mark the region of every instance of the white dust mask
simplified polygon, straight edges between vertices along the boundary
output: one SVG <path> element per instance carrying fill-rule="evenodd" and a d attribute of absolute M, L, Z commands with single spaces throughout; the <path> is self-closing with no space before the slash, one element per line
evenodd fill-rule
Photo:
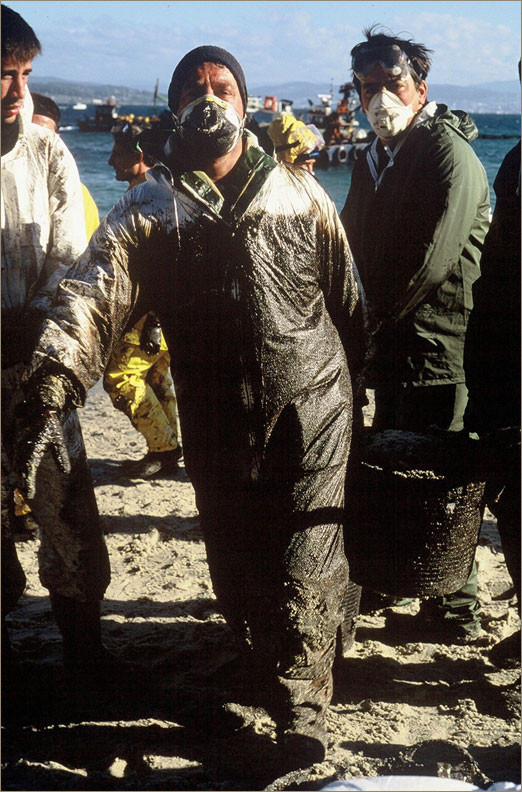
<path fill-rule="evenodd" d="M 412 108 L 412 104 L 404 105 L 400 99 L 393 93 L 385 89 L 375 94 L 369 102 L 366 114 L 374 132 L 380 139 L 389 140 L 393 138 L 405 130 L 414 114 Z"/>

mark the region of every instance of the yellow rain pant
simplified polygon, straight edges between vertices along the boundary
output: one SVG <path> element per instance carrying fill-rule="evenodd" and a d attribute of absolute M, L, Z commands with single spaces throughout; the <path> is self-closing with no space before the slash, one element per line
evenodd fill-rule
<path fill-rule="evenodd" d="M 121 338 L 114 348 L 103 378 L 103 387 L 110 397 L 115 407 L 127 415 L 136 429 L 145 437 L 149 451 L 156 452 L 170 451 L 176 448 L 180 439 L 179 421 L 176 398 L 170 370 L 170 356 L 162 333 L 160 353 L 153 355 L 149 355 L 141 350 L 139 344 L 140 333 L 147 316 L 143 316 L 136 325 Z"/>

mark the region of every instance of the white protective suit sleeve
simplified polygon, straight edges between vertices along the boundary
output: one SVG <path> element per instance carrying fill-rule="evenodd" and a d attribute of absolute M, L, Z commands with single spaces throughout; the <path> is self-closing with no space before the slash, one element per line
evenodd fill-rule
<path fill-rule="evenodd" d="M 72 155 L 58 135 L 31 122 L 33 104 L 28 91 L 20 120 L 20 129 L 17 144 L 1 160 L 2 188 L 1 201 L 2 251 L 2 309 L 25 311 L 33 309 L 47 310 L 58 285 L 68 269 L 82 253 L 87 244 L 82 194 L 78 170 Z"/>

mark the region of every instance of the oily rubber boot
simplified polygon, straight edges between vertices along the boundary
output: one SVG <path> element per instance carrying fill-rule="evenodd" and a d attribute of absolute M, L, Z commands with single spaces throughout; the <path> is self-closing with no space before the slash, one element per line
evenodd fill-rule
<path fill-rule="evenodd" d="M 522 650 L 521 641 L 521 631 L 518 630 L 494 645 L 489 652 L 489 660 L 495 665 L 500 668 L 516 668 L 520 667 Z"/>
<path fill-rule="evenodd" d="M 292 725 L 278 734 L 277 743 L 281 768 L 285 774 L 292 771 L 303 769 L 324 761 L 326 757 L 328 738 L 324 714 L 314 713 L 315 717 L 311 719 L 296 713 L 297 717 Z"/>
<path fill-rule="evenodd" d="M 82 686 L 96 686 L 116 677 L 123 669 L 116 659 L 103 645 L 101 637 L 100 604 L 99 600 L 84 602 L 53 593 L 50 594 L 52 610 L 63 639 L 63 664 L 68 682 L 72 684 L 81 683 Z"/>
<path fill-rule="evenodd" d="M 3 680 L 5 680 L 7 675 L 13 671 L 17 666 L 19 659 L 18 653 L 13 649 L 9 633 L 4 616 L 2 616 L 1 635 L 1 659 L 3 676 Z"/>
<path fill-rule="evenodd" d="M 346 595 L 343 602 L 343 611 L 344 619 L 337 629 L 336 650 L 336 659 L 340 660 L 344 657 L 348 657 L 354 645 L 362 590 L 360 586 L 349 580 Z"/>
<path fill-rule="evenodd" d="M 289 695 L 286 707 L 281 709 L 275 716 L 276 726 L 276 738 L 281 770 L 285 773 L 306 768 L 325 760 L 328 742 L 326 719 L 326 711 L 331 698 L 332 685 L 332 672 L 326 672 L 316 678 L 307 680 L 285 679 L 283 683 Z"/>
<path fill-rule="evenodd" d="M 178 445 L 176 448 L 170 451 L 158 452 L 149 451 L 142 459 L 127 466 L 126 471 L 129 478 L 150 479 L 163 478 L 179 472 L 179 463 L 183 456 L 183 452 L 182 447 Z"/>

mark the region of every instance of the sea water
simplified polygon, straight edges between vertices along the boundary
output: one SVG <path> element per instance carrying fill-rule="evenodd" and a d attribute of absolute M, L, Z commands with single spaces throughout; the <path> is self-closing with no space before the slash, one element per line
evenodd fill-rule
<path fill-rule="evenodd" d="M 62 123 L 61 136 L 75 157 L 80 173 L 81 179 L 92 195 L 102 217 L 117 202 L 127 187 L 127 183 L 115 181 L 114 170 L 107 164 L 112 148 L 112 137 L 110 133 L 94 132 L 78 132 L 77 122 L 93 108 L 81 112 L 70 109 L 62 109 Z M 471 144 L 486 170 L 491 193 L 491 203 L 493 209 L 495 200 L 493 189 L 493 183 L 504 156 L 516 143 L 520 135 L 521 115 L 471 114 L 479 130 L 479 137 Z M 348 163 L 316 171 L 317 178 L 333 200 L 338 210 L 342 210 L 350 184 L 351 167 Z M 125 106 L 118 109 L 120 114 L 153 115 L 153 108 L 144 106 Z"/>

